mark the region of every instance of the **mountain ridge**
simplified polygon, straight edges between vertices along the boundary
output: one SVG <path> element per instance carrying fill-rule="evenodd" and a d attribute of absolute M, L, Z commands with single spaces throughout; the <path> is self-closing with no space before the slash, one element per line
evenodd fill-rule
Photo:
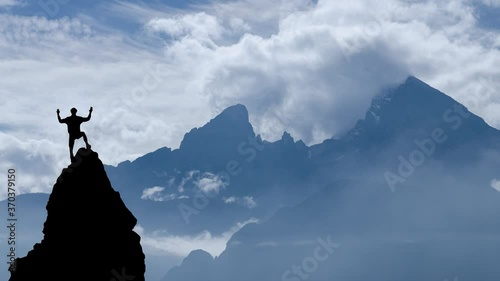
<path fill-rule="evenodd" d="M 269 219 L 258 224 L 248 224 L 234 234 L 219 257 L 202 262 L 212 265 L 198 274 L 192 269 L 199 268 L 199 264 L 192 265 L 193 260 L 168 272 L 163 281 L 211 280 L 309 280 L 313 281 L 340 280 L 430 280 L 450 272 L 462 278 L 493 280 L 500 278 L 500 271 L 494 261 L 500 258 L 500 226 L 497 219 L 500 208 L 500 194 L 490 186 L 490 180 L 498 175 L 499 160 L 500 142 L 500 131 L 490 126 L 455 100 L 414 77 L 409 77 L 404 83 L 375 99 L 365 116 L 351 132 L 359 134 L 339 139 L 327 139 L 322 143 L 308 147 L 310 159 L 319 168 L 308 178 L 324 184 L 322 188 L 296 205 L 281 208 Z M 312 255 L 316 239 L 330 240 L 342 245 L 323 260 Z M 383 177 L 388 170 L 396 173 L 402 180 L 392 190 Z M 284 133 L 282 140 L 290 140 L 291 136 Z"/>
<path fill-rule="evenodd" d="M 384 116 L 383 121 L 387 122 L 387 118 L 391 121 L 398 120 L 397 114 L 417 114 L 411 119 L 429 120 L 425 113 L 412 110 L 406 110 L 413 108 L 409 105 L 417 103 L 421 108 L 423 103 L 428 103 L 433 104 L 430 100 L 437 100 L 439 105 L 438 108 L 442 109 L 444 104 L 447 106 L 459 103 L 451 97 L 440 91 L 433 88 L 421 80 L 413 76 L 409 76 L 404 82 L 394 87 L 388 88 L 373 98 L 371 104 L 363 118 L 358 120 L 352 129 L 347 131 L 345 135 L 339 138 L 330 138 L 326 139 L 321 143 L 310 145 L 305 144 L 301 139 L 295 140 L 288 132 L 284 131 L 282 137 L 278 140 L 274 142 L 269 142 L 261 139 L 261 143 L 274 143 L 278 142 L 289 143 L 291 141 L 312 150 L 326 143 L 338 143 L 340 139 L 342 141 L 356 141 L 357 136 L 362 131 L 380 130 L 377 128 L 365 128 L 380 123 L 380 117 L 381 110 L 387 111 L 387 107 L 391 107 L 403 106 L 396 113 L 392 112 L 389 116 Z M 184 137 L 178 149 L 172 149 L 167 147 L 163 147 L 142 156 L 133 161 L 123 161 L 117 165 L 128 165 L 128 162 L 133 162 L 152 156 L 157 153 L 161 153 L 165 156 L 169 156 L 169 153 L 177 153 L 182 150 L 187 150 L 196 147 L 195 150 L 199 150 L 199 146 L 206 146 L 205 142 L 213 136 L 219 136 L 225 144 L 227 139 L 236 136 L 238 141 L 244 141 L 246 137 L 260 138 L 255 133 L 252 126 L 249 121 L 248 112 L 247 108 L 241 104 L 236 104 L 227 108 L 217 115 L 204 125 L 200 127 L 191 129 Z M 498 130 L 490 126 L 479 116 L 472 114 L 477 123 L 491 132 L 498 132 Z M 412 125 L 403 122 L 417 122 L 414 120 L 404 119 L 397 122 L 397 128 L 404 128 Z M 243 125 L 243 129 L 236 134 L 224 124 Z M 419 94 L 415 94 L 415 87 L 419 90 Z M 470 112 L 464 107 L 465 111 L 470 114 Z M 440 110 L 442 114 L 446 110 Z M 197 144 L 190 144 L 195 141 Z M 412 99 L 407 99 L 409 95 Z M 396 100 L 397 106 L 394 104 Z"/>

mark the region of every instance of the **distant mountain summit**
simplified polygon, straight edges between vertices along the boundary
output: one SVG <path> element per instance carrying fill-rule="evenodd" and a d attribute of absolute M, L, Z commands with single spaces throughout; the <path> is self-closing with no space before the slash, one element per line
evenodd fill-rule
<path fill-rule="evenodd" d="M 184 162 L 193 163 L 199 163 L 201 166 L 191 166 L 187 165 L 186 168 L 199 169 L 221 169 L 225 165 L 229 158 L 233 158 L 237 156 L 237 146 L 241 143 L 255 137 L 255 134 L 252 126 L 249 122 L 248 112 L 245 106 L 238 104 L 226 109 L 213 119 L 202 127 L 193 129 L 185 135 L 177 152 L 181 154 Z M 212 160 L 216 160 L 221 159 L 220 163 L 213 163 Z"/>
<path fill-rule="evenodd" d="M 46 207 L 47 215 L 43 230 L 44 236 L 42 241 L 34 245 L 33 249 L 24 257 L 17 259 L 15 271 L 11 272 L 10 281 L 55 280 L 94 280 L 98 281 L 125 280 L 144 281 L 145 265 L 145 259 L 140 242 L 140 236 L 132 230 L 137 222 L 133 214 L 127 209 L 120 196 L 112 187 L 97 153 L 81 148 L 76 155 L 77 161 L 64 169 L 53 188 Z"/>
<path fill-rule="evenodd" d="M 255 136 L 252 125 L 249 122 L 248 112 L 245 106 L 238 104 L 226 109 L 201 128 L 193 128 L 190 132 L 185 134 L 180 146 L 180 150 L 199 151 L 204 149 L 213 148 L 223 145 L 226 145 L 243 141 L 250 136 Z"/>
<path fill-rule="evenodd" d="M 494 146 L 500 136 L 499 131 L 491 127 L 480 117 L 472 113 L 464 106 L 452 98 L 415 77 L 410 76 L 402 84 L 388 88 L 373 98 L 372 102 L 363 119 L 359 120 L 354 127 L 343 136 L 336 139 L 328 139 L 321 143 L 310 148 L 312 156 L 320 160 L 320 165 L 333 164 L 335 159 L 347 158 L 356 154 L 366 157 L 379 155 L 379 151 L 397 147 L 399 151 L 412 150 L 416 141 L 432 138 L 432 134 L 440 135 L 446 140 L 441 146 L 440 153 L 434 156 L 442 155 L 447 151 L 460 149 L 464 145 Z M 353 162 L 366 161 L 357 158 L 353 158 Z M 357 152 L 369 152 L 369 154 L 361 154 Z M 398 155 L 389 157 L 394 159 Z"/>
<path fill-rule="evenodd" d="M 402 84 L 394 88 L 389 89 L 377 96 L 372 101 L 371 106 L 367 112 L 364 119 L 360 120 L 353 129 L 348 134 L 346 141 L 351 141 L 359 136 L 372 140 L 393 137 L 410 130 L 425 130 L 445 125 L 447 123 L 456 130 L 456 127 L 464 125 L 469 130 L 488 135 L 495 134 L 496 130 L 487 125 L 482 118 L 472 114 L 465 107 L 455 100 L 447 95 L 432 87 L 415 77 L 411 76 Z"/>

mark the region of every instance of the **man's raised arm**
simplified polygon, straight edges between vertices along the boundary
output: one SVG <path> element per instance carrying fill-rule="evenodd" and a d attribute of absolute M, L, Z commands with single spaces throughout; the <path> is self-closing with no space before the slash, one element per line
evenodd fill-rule
<path fill-rule="evenodd" d="M 58 108 L 56 112 L 57 112 L 57 115 L 59 123 L 64 123 L 60 116 L 60 111 Z"/>
<path fill-rule="evenodd" d="M 90 106 L 89 115 L 85 118 L 83 120 L 84 122 L 89 121 L 91 118 L 91 114 L 93 110 L 92 106 L 91 108 Z"/>

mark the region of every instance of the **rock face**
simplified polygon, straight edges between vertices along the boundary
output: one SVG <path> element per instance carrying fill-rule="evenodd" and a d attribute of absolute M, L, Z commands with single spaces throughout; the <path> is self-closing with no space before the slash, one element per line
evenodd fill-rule
<path fill-rule="evenodd" d="M 76 155 L 77 160 L 62 172 L 53 188 L 46 207 L 47 211 L 47 217 L 43 229 L 44 237 L 41 243 L 35 244 L 32 250 L 25 257 L 17 259 L 15 271 L 11 271 L 11 281 L 44 280 L 91 280 L 114 281 L 118 280 L 137 281 L 144 281 L 145 265 L 145 259 L 140 242 L 140 236 L 133 231 L 136 219 L 123 203 L 118 192 L 113 189 L 107 176 L 103 165 L 96 152 L 81 148 Z"/>

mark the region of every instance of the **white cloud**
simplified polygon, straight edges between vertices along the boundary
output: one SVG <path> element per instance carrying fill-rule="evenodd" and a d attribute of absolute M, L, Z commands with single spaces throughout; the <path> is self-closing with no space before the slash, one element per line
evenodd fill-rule
<path fill-rule="evenodd" d="M 492 179 L 490 183 L 490 186 L 496 190 L 500 192 L 500 181 L 496 179 Z"/>
<path fill-rule="evenodd" d="M 216 1 L 207 5 L 200 5 L 199 9 L 208 11 L 218 17 L 219 19 L 232 21 L 236 20 L 244 23 L 245 28 L 243 29 L 253 34 L 258 34 L 265 37 L 270 36 L 278 32 L 280 21 L 292 14 L 309 9 L 313 6 L 313 2 L 309 0 L 286 0 L 272 1 L 260 0 L 244 1 Z"/>
<path fill-rule="evenodd" d="M 410 72 L 463 101 L 471 93 L 463 88 L 474 84 L 478 76 L 489 76 L 499 72 L 491 64 L 491 59 L 477 59 L 486 57 L 499 61 L 498 51 L 487 47 L 496 37 L 492 34 L 478 30 L 472 8 L 459 1 L 446 2 L 430 1 L 419 3 L 356 1 L 319 1 L 316 7 L 293 13 L 281 19 L 278 32 L 270 37 L 246 34 L 238 43 L 228 47 L 222 47 L 206 54 L 214 57 L 213 67 L 207 72 L 211 75 L 206 87 L 213 105 L 221 109 L 238 101 L 250 106 L 251 118 L 257 129 L 266 139 L 277 139 L 285 129 L 308 143 L 320 142 L 326 137 L 340 134 L 351 127 L 357 119 L 363 116 L 371 97 L 386 84 L 402 80 Z M 177 52 L 183 48 L 177 47 L 168 51 Z"/>
<path fill-rule="evenodd" d="M 162 192 L 166 189 L 164 187 L 157 186 L 153 187 L 144 189 L 142 195 L 141 194 L 141 199 L 145 200 L 160 201 L 168 201 L 173 200 L 178 198 L 179 197 L 175 194 L 165 194 Z"/>
<path fill-rule="evenodd" d="M 63 152 L 57 153 L 51 153 L 57 150 L 58 146 L 54 143 L 44 139 L 32 139 L 20 137 L 16 137 L 10 134 L 0 132 L 0 156 L 2 160 L 0 163 L 0 168 L 3 172 L 9 169 L 16 169 L 16 184 L 15 189 L 18 194 L 36 192 L 45 192 L 56 183 L 57 177 L 61 171 L 54 166 L 66 166 L 70 164 L 69 157 L 61 159 Z M 6 198 L 7 189 L 0 189 L 0 198 Z"/>
<path fill-rule="evenodd" d="M 18 140 L 15 147 L 9 147 L 11 153 L 2 156 L 2 162 L 20 162 L 24 156 L 12 152 L 18 150 L 26 154 L 39 153 L 34 147 L 22 145 L 29 142 L 52 143 L 43 147 L 43 154 L 49 156 L 49 162 L 36 158 L 26 162 L 18 168 L 24 173 L 23 179 L 32 178 L 34 184 L 23 185 L 23 192 L 43 191 L 48 193 L 61 170 L 68 163 L 67 133 L 65 127 L 57 122 L 55 111 L 59 107 L 64 118 L 72 107 L 78 107 L 80 115 L 86 115 L 89 107 L 94 106 L 93 119 L 82 125 L 82 130 L 86 132 L 92 145 L 106 164 L 116 164 L 127 159 L 131 160 L 157 148 L 169 144 L 174 146 L 190 128 L 200 125 L 197 120 L 208 120 L 211 114 L 206 112 L 191 113 L 191 117 L 183 115 L 186 110 L 193 112 L 198 103 L 207 103 L 200 99 L 183 96 L 185 84 L 168 84 L 166 78 L 179 81 L 175 76 L 183 77 L 174 68 L 170 69 L 158 56 L 149 50 L 125 43 L 118 34 L 98 35 L 76 19 L 49 20 L 38 18 L 0 15 L 0 70 L 3 76 L 0 89 L 0 108 L 3 112 L 0 128 L 9 128 L 3 133 L 10 138 Z M 75 151 L 84 143 L 77 141 Z M 162 111 L 170 117 L 156 115 Z M 42 165 L 52 172 L 41 171 Z"/>
<path fill-rule="evenodd" d="M 230 196 L 232 197 L 224 198 L 223 199 L 224 203 L 229 204 L 237 204 L 248 208 L 251 209 L 257 206 L 257 204 L 255 200 L 252 196 L 245 196 L 241 198 L 240 197 Z"/>
<path fill-rule="evenodd" d="M 95 34 L 89 26 L 84 24 L 78 19 L 65 17 L 60 19 L 55 19 L 51 20 L 41 17 L 26 17 L 4 14 L 0 14 L 0 50 L 2 50 L 2 57 L 7 57 L 8 54 L 12 59 L 20 56 L 26 58 L 26 56 L 40 60 L 53 59 L 60 58 L 65 55 L 74 54 L 82 50 L 89 41 L 94 43 L 104 39 L 102 36 Z M 59 51 L 46 57 L 48 54 L 47 49 Z M 103 55 L 108 50 L 103 50 Z"/>
<path fill-rule="evenodd" d="M 191 182 L 194 176 L 200 174 L 200 171 L 196 170 L 193 170 L 186 173 L 186 175 L 182 178 L 181 182 L 178 186 L 177 189 L 179 193 L 181 193 L 185 192 L 185 187 L 187 183 Z"/>
<path fill-rule="evenodd" d="M 219 39 L 225 29 L 217 22 L 217 17 L 209 15 L 203 12 L 199 13 L 176 16 L 169 18 L 156 18 L 149 21 L 145 26 L 147 30 L 156 33 L 163 33 L 175 39 L 181 37 L 186 36 L 195 37 L 199 39 L 202 39 L 207 42 L 211 42 L 213 39 Z"/>
<path fill-rule="evenodd" d="M 235 233 L 248 223 L 258 223 L 257 219 L 252 218 L 246 221 L 238 223 L 226 231 L 218 235 L 214 235 L 208 231 L 204 231 L 198 234 L 181 236 L 177 235 L 170 235 L 161 231 L 156 231 L 149 233 L 143 228 L 137 225 L 134 229 L 141 237 L 141 243 L 146 252 L 169 254 L 181 257 L 185 257 L 193 250 L 201 249 L 208 252 L 213 256 L 217 256 L 224 251 L 227 243 L 233 234 Z"/>
<path fill-rule="evenodd" d="M 164 200 L 157 200 L 155 199 L 160 199 L 163 197 L 162 192 L 163 192 L 165 188 L 164 187 L 157 186 L 153 187 L 144 189 L 142 194 L 141 199 L 145 200 L 162 201 Z"/>
<path fill-rule="evenodd" d="M 201 192 L 211 194 L 218 194 L 220 190 L 225 188 L 228 184 L 228 182 L 223 180 L 220 176 L 207 172 L 194 182 L 195 185 Z"/>
<path fill-rule="evenodd" d="M 253 197 L 249 196 L 245 196 L 244 198 L 243 196 L 243 205 L 251 209 L 252 208 L 256 207 L 257 205 L 257 204 Z"/>
<path fill-rule="evenodd" d="M 207 172 L 203 173 L 197 170 L 193 170 L 186 173 L 181 180 L 177 187 L 175 185 L 175 179 L 173 178 L 168 181 L 168 188 L 176 188 L 179 194 L 174 193 L 166 194 L 165 191 L 166 187 L 156 186 L 144 189 L 140 199 L 146 200 L 150 200 L 159 202 L 164 201 L 168 201 L 178 199 L 185 199 L 190 197 L 184 194 L 188 185 L 194 188 L 193 193 L 201 192 L 207 194 L 218 194 L 222 188 L 223 189 L 227 187 L 228 183 L 218 176 L 212 173 Z M 256 204 L 253 198 L 247 196 L 243 198 L 238 198 L 238 203 L 252 209 Z"/>
<path fill-rule="evenodd" d="M 478 78 L 498 75 L 498 71 L 490 62 L 499 60 L 498 50 L 489 48 L 498 41 L 498 35 L 478 28 L 473 8 L 463 1 L 442 2 L 438 1 L 412 2 L 393 1 L 383 2 L 363 1 L 319 1 L 316 7 L 295 11 L 286 15 L 274 15 L 280 19 L 278 32 L 269 37 L 258 34 L 247 34 L 236 44 L 204 54 L 215 57 L 211 70 L 202 70 L 210 75 L 205 88 L 214 106 L 221 109 L 236 102 L 241 102 L 249 106 L 252 120 L 258 131 L 269 139 L 277 139 L 285 129 L 309 143 L 318 142 L 332 135 L 337 135 L 350 128 L 358 118 L 363 115 L 371 97 L 385 84 L 401 80 L 406 74 L 413 73 L 466 104 L 471 98 L 471 87 L 478 87 Z M 483 107 L 476 107 L 473 111 L 489 115 L 488 121 L 495 126 L 500 120 L 496 115 L 488 114 Z M 489 105 L 495 105 L 491 112 L 496 110 L 496 102 L 480 97 L 472 97 Z M 176 53 L 184 48 L 176 47 L 167 50 Z M 312 84 L 315 91 L 309 91 Z M 170 55 L 179 58 L 183 55 Z M 476 60 L 477 56 L 485 59 Z M 498 80 L 493 86 L 498 86 Z"/>
<path fill-rule="evenodd" d="M 223 201 L 227 204 L 231 204 L 236 202 L 236 197 L 233 196 L 228 198 L 223 198 Z"/>

